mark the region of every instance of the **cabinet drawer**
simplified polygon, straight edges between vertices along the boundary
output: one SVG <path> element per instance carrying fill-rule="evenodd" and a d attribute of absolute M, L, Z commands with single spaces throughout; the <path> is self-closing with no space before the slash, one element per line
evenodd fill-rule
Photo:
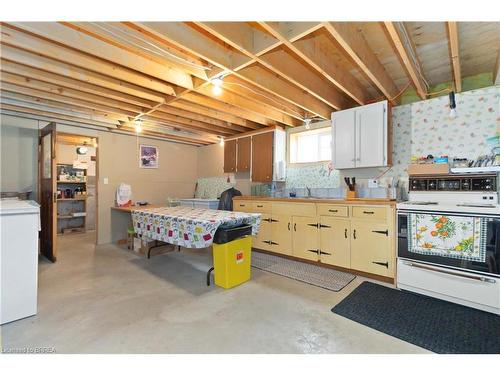
<path fill-rule="evenodd" d="M 271 213 L 271 206 L 272 208 L 271 202 L 265 202 L 257 201 L 253 201 L 252 204 L 252 212 L 261 213 Z"/>
<path fill-rule="evenodd" d="M 289 203 L 281 202 L 273 202 L 273 214 L 289 215 L 294 216 L 299 216 L 316 217 L 316 205 L 313 203 L 298 203 L 293 202 Z"/>
<path fill-rule="evenodd" d="M 318 204 L 317 207 L 318 215 L 323 216 L 331 216 L 344 217 L 348 217 L 348 206 L 331 205 L 327 204 Z"/>
<path fill-rule="evenodd" d="M 376 219 L 379 220 L 386 220 L 387 214 L 387 208 L 383 207 L 363 206 L 352 206 L 352 216 L 355 218 Z"/>
<path fill-rule="evenodd" d="M 234 200 L 233 203 L 233 211 L 242 212 L 253 212 L 252 206 L 252 202 L 248 201 L 238 200 Z"/>

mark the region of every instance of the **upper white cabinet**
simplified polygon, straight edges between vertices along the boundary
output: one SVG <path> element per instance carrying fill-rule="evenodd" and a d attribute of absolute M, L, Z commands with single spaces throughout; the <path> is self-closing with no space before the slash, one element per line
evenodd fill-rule
<path fill-rule="evenodd" d="M 359 107 L 332 113 L 333 162 L 334 168 L 341 169 L 375 167 L 388 166 L 388 130 L 387 101 L 384 101 Z"/>

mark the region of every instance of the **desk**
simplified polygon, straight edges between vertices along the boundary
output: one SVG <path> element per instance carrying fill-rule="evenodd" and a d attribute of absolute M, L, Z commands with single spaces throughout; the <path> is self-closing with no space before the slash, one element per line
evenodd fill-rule
<path fill-rule="evenodd" d="M 149 208 L 160 207 L 157 205 L 148 205 L 144 206 L 140 206 L 118 207 L 111 207 L 111 242 L 120 245 L 126 244 L 127 230 L 133 227 L 131 212 L 139 208 Z"/>

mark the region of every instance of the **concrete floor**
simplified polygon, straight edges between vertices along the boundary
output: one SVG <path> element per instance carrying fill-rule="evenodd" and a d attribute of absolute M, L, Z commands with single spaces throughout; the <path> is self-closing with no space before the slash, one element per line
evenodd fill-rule
<path fill-rule="evenodd" d="M 1 326 L 2 344 L 3 348 L 42 347 L 54 348 L 58 353 L 425 353 L 423 349 L 366 327 L 330 312 L 331 308 L 341 300 L 365 279 L 358 277 L 340 292 L 333 292 L 252 268 L 252 280 L 234 289 L 226 290 L 205 284 L 206 271 L 211 265 L 211 253 L 206 250 L 188 250 L 156 256 L 149 260 L 114 245 L 94 246 L 93 233 L 68 235 L 59 239 L 59 260 L 55 265 L 41 259 L 39 270 L 39 311 L 35 316 Z"/>

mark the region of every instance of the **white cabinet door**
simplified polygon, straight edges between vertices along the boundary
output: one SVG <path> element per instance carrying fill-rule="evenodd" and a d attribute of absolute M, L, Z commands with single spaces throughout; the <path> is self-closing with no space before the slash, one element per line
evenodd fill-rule
<path fill-rule="evenodd" d="M 387 138 L 385 122 L 385 110 L 386 102 L 382 102 L 360 107 L 356 109 L 356 154 L 355 161 L 356 167 L 374 167 L 387 165 L 387 159 L 386 155 L 387 149 Z"/>
<path fill-rule="evenodd" d="M 334 112 L 332 115 L 332 123 L 333 129 L 332 133 L 333 139 L 333 160 L 334 168 L 338 169 L 355 168 L 355 149 L 356 145 L 355 138 L 355 110 L 346 110 L 344 111 Z"/>

